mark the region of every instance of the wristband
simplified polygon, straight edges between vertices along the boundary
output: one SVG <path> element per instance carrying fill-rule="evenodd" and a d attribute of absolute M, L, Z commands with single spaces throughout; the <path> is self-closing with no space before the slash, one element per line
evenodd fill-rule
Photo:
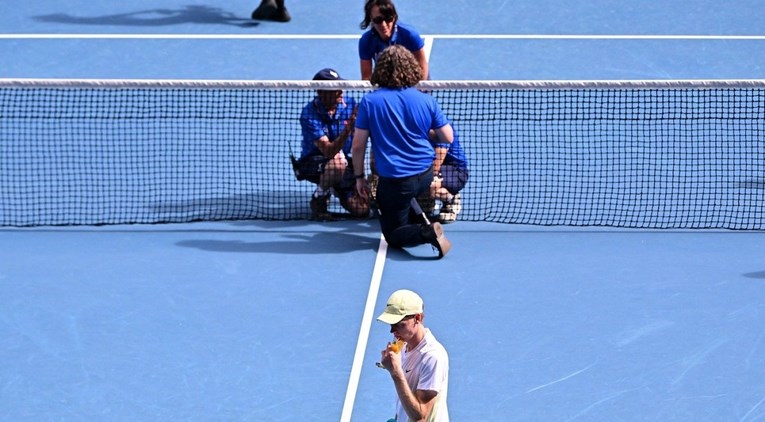
<path fill-rule="evenodd" d="M 354 175 L 354 178 L 357 179 L 362 179 L 366 176 L 363 174 L 359 174 L 361 175 Z"/>

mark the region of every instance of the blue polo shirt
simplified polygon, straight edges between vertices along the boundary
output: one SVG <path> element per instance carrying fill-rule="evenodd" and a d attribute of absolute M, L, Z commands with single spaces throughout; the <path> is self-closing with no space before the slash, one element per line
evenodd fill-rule
<path fill-rule="evenodd" d="M 375 64 L 380 53 L 387 47 L 391 45 L 402 45 L 413 53 L 423 48 L 425 43 L 418 31 L 413 27 L 403 23 L 397 22 L 390 40 L 386 42 L 381 39 L 375 29 L 373 28 L 363 34 L 359 41 L 358 47 L 360 60 L 372 60 Z"/>
<path fill-rule="evenodd" d="M 356 122 L 356 128 L 368 130 L 372 139 L 371 144 L 377 172 L 382 177 L 398 178 L 411 176 L 421 173 L 431 166 L 435 157 L 435 152 L 428 136 L 429 130 L 439 128 L 449 123 L 437 102 L 433 97 L 414 88 L 393 89 L 387 88 L 380 88 L 364 96 L 360 102 Z"/>
<path fill-rule="evenodd" d="M 302 109 L 300 120 L 302 136 L 301 158 L 322 153 L 314 144 L 317 140 L 326 135 L 332 143 L 337 138 L 350 118 L 357 102 L 351 97 L 344 97 L 344 104 L 338 104 L 335 114 L 330 117 L 325 107 L 322 105 L 317 96 Z M 343 150 L 347 157 L 351 156 L 352 132 L 351 132 L 343 148 Z"/>

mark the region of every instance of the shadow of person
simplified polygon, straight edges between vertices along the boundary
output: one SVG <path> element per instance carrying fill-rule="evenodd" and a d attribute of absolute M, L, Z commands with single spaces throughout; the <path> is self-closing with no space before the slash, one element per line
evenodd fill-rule
<path fill-rule="evenodd" d="M 244 27 L 252 27 L 260 24 L 246 18 L 242 18 L 218 8 L 199 5 L 189 5 L 177 10 L 167 9 L 153 9 L 127 13 L 88 17 L 75 16 L 61 13 L 37 16 L 33 17 L 36 21 L 66 24 L 117 26 L 168 26 L 192 23 L 199 24 L 230 25 Z"/>
<path fill-rule="evenodd" d="M 271 241 L 254 241 L 207 239 L 185 240 L 175 243 L 181 247 L 192 248 L 206 251 L 217 252 L 246 253 L 275 253 L 292 255 L 309 254 L 313 255 L 330 254 L 339 254 L 365 250 L 377 251 L 378 241 L 373 237 L 349 233 L 334 233 L 321 232 L 310 235 L 293 233 L 281 235 L 281 240 Z"/>

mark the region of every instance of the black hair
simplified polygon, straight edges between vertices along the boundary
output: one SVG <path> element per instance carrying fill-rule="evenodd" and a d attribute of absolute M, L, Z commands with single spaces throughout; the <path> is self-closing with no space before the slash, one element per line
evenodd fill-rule
<path fill-rule="evenodd" d="M 371 23 L 371 11 L 374 6 L 378 7 L 383 17 L 390 18 L 397 20 L 398 16 L 395 6 L 391 0 L 367 0 L 364 7 L 364 18 L 360 24 L 360 28 L 363 30 L 368 28 Z"/>

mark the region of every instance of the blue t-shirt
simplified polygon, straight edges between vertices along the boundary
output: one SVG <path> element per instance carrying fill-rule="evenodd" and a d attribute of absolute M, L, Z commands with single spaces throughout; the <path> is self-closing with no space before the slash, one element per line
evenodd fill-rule
<path fill-rule="evenodd" d="M 468 163 L 466 155 L 459 142 L 459 136 L 457 130 L 451 122 L 452 126 L 453 132 L 453 139 L 452 143 L 442 143 L 437 141 L 433 142 L 434 147 L 446 148 L 448 150 L 443 162 L 444 165 L 449 165 L 460 168 L 467 169 Z"/>
<path fill-rule="evenodd" d="M 331 117 L 317 96 L 303 108 L 300 119 L 302 138 L 301 158 L 322 153 L 315 145 L 315 141 L 326 135 L 332 143 L 338 137 L 349 120 L 356 105 L 356 101 L 351 97 L 344 97 L 344 102 L 337 105 L 336 112 Z M 351 151 L 352 137 L 353 133 L 351 132 L 343 148 L 343 152 L 350 158 Z"/>
<path fill-rule="evenodd" d="M 435 152 L 428 135 L 430 129 L 437 129 L 449 123 L 437 102 L 433 97 L 414 88 L 395 89 L 380 88 L 364 96 L 360 103 L 355 127 L 370 131 L 371 142 L 377 173 L 383 177 L 401 178 L 421 173 L 431 166 L 435 157 Z"/>
<path fill-rule="evenodd" d="M 425 44 L 421 36 L 414 27 L 408 25 L 400 22 L 397 22 L 390 40 L 387 42 L 382 40 L 373 28 L 363 34 L 359 41 L 359 57 L 363 60 L 372 60 L 375 64 L 380 53 L 387 47 L 391 45 L 402 45 L 413 53 L 422 49 Z"/>

